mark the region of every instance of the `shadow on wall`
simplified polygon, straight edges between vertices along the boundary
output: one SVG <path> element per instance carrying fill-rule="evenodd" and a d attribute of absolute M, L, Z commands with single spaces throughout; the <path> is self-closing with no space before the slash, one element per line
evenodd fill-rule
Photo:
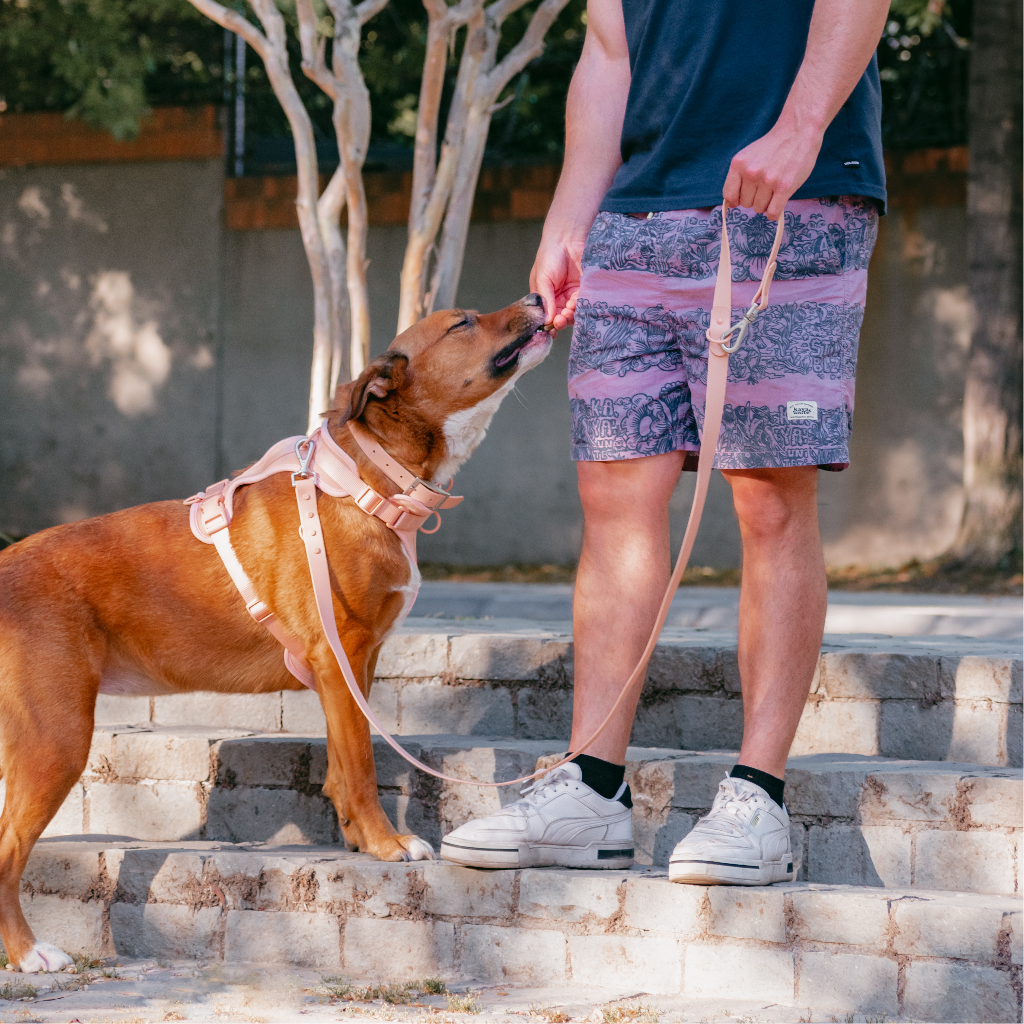
<path fill-rule="evenodd" d="M 305 428 L 313 298 L 298 230 L 221 230 L 223 177 L 219 160 L 0 171 L 0 490 L 0 529 L 16 534 L 146 501 L 182 497 L 259 457 L 272 443 Z M 842 474 L 820 474 L 820 514 L 828 561 L 891 564 L 935 555 L 946 547 L 955 530 L 962 503 L 960 409 L 971 314 L 966 292 L 965 215 L 962 205 L 895 208 L 883 220 L 871 268 L 859 367 L 851 468 Z M 466 564 L 574 561 L 582 539 L 582 518 L 569 451 L 569 412 L 565 383 L 569 335 L 563 331 L 546 363 L 526 376 L 498 412 L 489 435 L 458 478 L 467 502 L 446 517 L 445 529 L 420 541 L 423 560 Z M 541 228 L 539 220 L 472 224 L 458 301 L 471 309 L 495 310 L 524 295 Z M 406 232 L 401 226 L 370 230 L 368 256 L 375 354 L 389 345 L 397 315 L 399 277 Z M 727 484 L 715 476 L 693 563 L 726 567 L 739 563 L 739 540 Z M 689 508 L 694 477 L 684 474 L 671 505 L 673 543 L 678 544 Z"/>
<path fill-rule="evenodd" d="M 213 479 L 216 461 L 216 293 L 219 269 L 219 162 L 0 171 L 0 437 L 0 528 L 17 535 L 146 501 L 185 495 Z"/>
<path fill-rule="evenodd" d="M 912 558 L 927 559 L 942 553 L 953 540 L 962 513 L 962 400 L 973 313 L 967 290 L 966 217 L 963 207 L 908 207 L 881 218 L 878 240 L 869 271 L 867 304 L 861 336 L 850 468 L 841 474 L 820 474 L 821 516 L 827 561 L 831 564 L 900 564 Z"/>

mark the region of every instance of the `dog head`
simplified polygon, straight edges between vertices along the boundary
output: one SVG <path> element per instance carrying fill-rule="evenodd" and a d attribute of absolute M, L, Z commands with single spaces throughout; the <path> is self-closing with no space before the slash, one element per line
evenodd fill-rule
<path fill-rule="evenodd" d="M 521 375 L 541 362 L 549 352 L 553 337 L 541 329 L 545 319 L 541 296 L 532 294 L 491 315 L 461 309 L 435 312 L 399 335 L 384 354 L 371 362 L 357 380 L 340 387 L 329 422 L 332 428 L 351 419 L 360 421 L 379 438 L 392 455 L 423 478 L 442 484 L 448 480 L 482 441 L 497 408 Z"/>

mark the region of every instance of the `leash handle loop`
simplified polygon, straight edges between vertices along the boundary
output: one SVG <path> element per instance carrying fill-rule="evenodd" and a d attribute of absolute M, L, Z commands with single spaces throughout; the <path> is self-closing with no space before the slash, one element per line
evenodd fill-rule
<path fill-rule="evenodd" d="M 778 219 L 773 245 L 760 284 L 748 309 L 735 324 L 733 324 L 716 339 L 721 350 L 729 354 L 735 353 L 741 346 L 757 314 L 767 306 L 770 286 L 777 268 L 777 257 L 784 234 L 785 212 Z M 726 209 L 723 205 L 722 228 L 723 238 L 720 265 L 724 262 L 730 264 L 730 282 L 731 280 L 731 259 L 729 259 L 729 247 L 726 220 Z M 726 345 L 725 340 L 735 335 L 735 340 L 732 345 Z M 707 334 L 710 342 L 711 337 L 709 328 Z M 731 317 L 731 309 L 727 312 Z"/>

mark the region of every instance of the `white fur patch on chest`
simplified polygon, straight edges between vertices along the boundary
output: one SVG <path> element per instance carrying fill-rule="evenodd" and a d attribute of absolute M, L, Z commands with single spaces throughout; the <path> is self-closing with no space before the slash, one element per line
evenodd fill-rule
<path fill-rule="evenodd" d="M 402 593 L 404 597 L 402 609 L 390 629 L 389 633 L 403 624 L 417 597 L 421 584 L 421 574 L 415 561 L 411 558 L 403 545 L 403 550 L 410 567 L 410 576 L 407 584 L 398 588 L 396 592 Z"/>
<path fill-rule="evenodd" d="M 512 389 L 521 373 L 517 372 L 504 386 L 473 407 L 454 413 L 448 417 L 443 426 L 447 452 L 446 457 L 439 466 L 434 477 L 435 482 L 444 483 L 454 475 L 485 437 L 491 421 L 502 401 Z"/>

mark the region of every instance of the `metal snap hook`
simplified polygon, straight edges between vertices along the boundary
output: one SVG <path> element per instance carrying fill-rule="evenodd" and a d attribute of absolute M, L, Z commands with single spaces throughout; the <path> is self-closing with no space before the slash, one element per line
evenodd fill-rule
<path fill-rule="evenodd" d="M 718 342 L 723 351 L 729 354 L 735 353 L 742 345 L 753 321 L 760 310 L 759 304 L 755 300 L 739 321 L 732 325 L 721 337 Z M 725 344 L 726 339 L 734 335 L 737 337 L 731 346 Z"/>
<path fill-rule="evenodd" d="M 298 480 L 308 479 L 311 474 L 308 469 L 309 464 L 314 454 L 315 442 L 312 437 L 302 437 L 297 440 L 294 447 L 295 454 L 300 464 L 299 470 L 291 473 L 291 480 L 293 487 Z M 306 451 L 303 456 L 303 447 Z M 313 473 L 314 480 L 315 482 L 315 473 Z"/>

